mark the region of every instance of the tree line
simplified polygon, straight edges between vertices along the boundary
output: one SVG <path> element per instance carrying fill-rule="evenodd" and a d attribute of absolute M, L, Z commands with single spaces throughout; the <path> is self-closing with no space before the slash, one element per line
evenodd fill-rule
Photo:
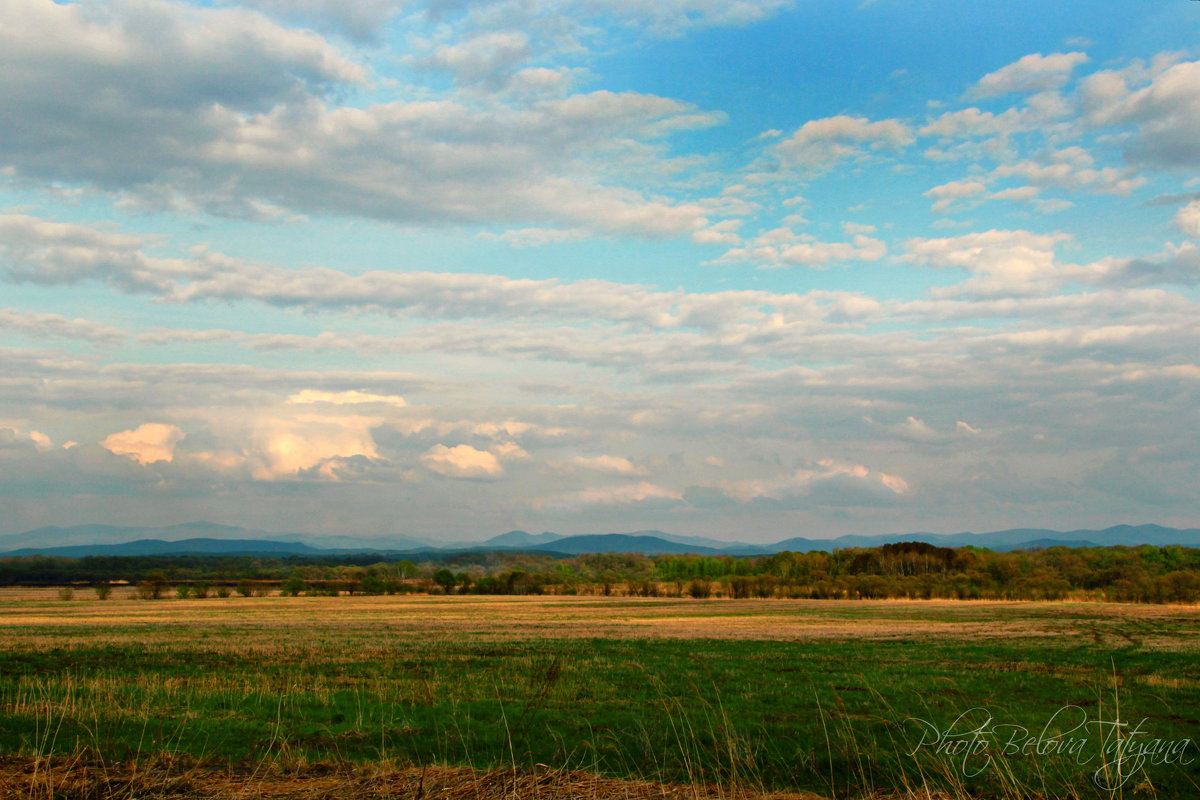
<path fill-rule="evenodd" d="M 302 557 L 198 556 L 114 556 L 75 558 L 20 557 L 0 559 L 0 586 L 100 587 L 97 593 L 107 596 L 113 585 L 131 585 L 143 597 L 276 594 L 309 595 L 430 593 L 451 594 L 578 594 L 752 598 L 872 599 L 909 598 L 1057 600 L 1070 598 L 1149 603 L 1200 602 L 1200 549 L 1172 546 L 1068 548 L 1062 546 L 1030 551 L 999 552 L 973 547 L 944 548 L 917 541 L 873 547 L 747 557 L 684 555 L 598 554 L 564 557 L 505 551 L 471 552 L 393 560 L 370 555 Z"/>

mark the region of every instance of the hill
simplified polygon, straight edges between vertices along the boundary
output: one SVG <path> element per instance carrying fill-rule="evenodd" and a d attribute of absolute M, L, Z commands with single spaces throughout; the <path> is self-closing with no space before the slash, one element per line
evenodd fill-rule
<path fill-rule="evenodd" d="M 409 557 L 467 551 L 514 550 L 567 555 L 626 552 L 649 554 L 764 555 L 788 550 L 797 552 L 824 551 L 854 547 L 874 547 L 902 541 L 919 541 L 943 547 L 972 546 L 1000 551 L 1042 549 L 1054 546 L 1087 547 L 1123 545 L 1182 546 L 1200 547 L 1200 530 L 1171 528 L 1158 525 L 1119 525 L 1099 530 L 1058 531 L 1038 528 L 1022 528 L 982 533 L 935 534 L 926 532 L 871 535 L 848 535 L 830 539 L 794 537 L 771 544 L 753 544 L 677 535 L 655 530 L 566 536 L 551 532 L 534 534 L 516 529 L 480 542 L 435 543 L 403 536 L 323 535 L 269 532 L 205 522 L 195 522 L 158 528 L 93 525 L 44 528 L 0 536 L 0 555 L 45 555 L 79 557 L 93 555 L 235 554 L 308 555 L 361 554 L 404 554 Z"/>

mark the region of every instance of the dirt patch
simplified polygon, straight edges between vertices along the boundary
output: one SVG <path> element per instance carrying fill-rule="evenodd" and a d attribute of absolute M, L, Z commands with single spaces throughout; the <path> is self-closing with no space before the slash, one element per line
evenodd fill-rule
<path fill-rule="evenodd" d="M 434 800 L 663 800 L 822 800 L 814 794 L 765 794 L 751 790 L 665 784 L 609 778 L 586 772 L 544 769 L 539 771 L 479 770 L 464 767 L 390 768 L 378 766 L 359 767 L 318 765 L 292 770 L 268 769 L 231 771 L 202 768 L 164 761 L 138 768 L 77 760 L 51 763 L 36 759 L 0 758 L 0 796 L 47 800 L 247 800 L 254 797 L 269 800 Z"/>

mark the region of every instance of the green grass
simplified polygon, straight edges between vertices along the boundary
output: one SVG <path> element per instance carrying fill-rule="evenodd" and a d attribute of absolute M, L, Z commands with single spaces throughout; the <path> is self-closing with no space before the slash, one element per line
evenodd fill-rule
<path fill-rule="evenodd" d="M 1194 797 L 1200 777 L 1195 743 L 1188 744 L 1189 764 L 1147 764 L 1111 796 L 1091 785 L 1100 731 L 1091 731 L 1087 765 L 1068 755 L 1001 758 L 972 777 L 982 762 L 913 748 L 920 740 L 919 717 L 943 729 L 971 707 L 988 708 L 997 722 L 1023 725 L 1035 733 L 1065 704 L 1095 720 L 1128 719 L 1163 740 L 1185 740 L 1200 734 L 1200 626 L 1196 616 L 1115 616 L 1088 606 L 860 606 L 822 607 L 823 618 L 993 622 L 1015 626 L 1050 619 L 1078 630 L 1075 636 L 992 637 L 921 634 L 898 638 L 847 635 L 807 640 L 588 637 L 507 632 L 502 613 L 488 631 L 435 627 L 419 631 L 338 619 L 336 600 L 316 605 L 307 624 L 274 625 L 266 616 L 237 619 L 182 611 L 174 626 L 110 621 L 85 626 L 44 623 L 0 630 L 0 753 L 69 753 L 88 748 L 111 761 L 169 752 L 233 765 L 273 758 L 299 763 L 331 760 L 576 767 L 623 777 L 812 791 L 840 796 L 931 785 L 959 795 L 1085 797 L 1129 796 Z M 712 607 L 714 620 L 738 615 L 736 603 Z M 618 615 L 647 606 L 613 600 L 610 612 Z M 768 613 L 780 606 L 754 604 L 744 614 Z M 998 746 L 1012 734 L 1004 728 L 992 738 Z"/>

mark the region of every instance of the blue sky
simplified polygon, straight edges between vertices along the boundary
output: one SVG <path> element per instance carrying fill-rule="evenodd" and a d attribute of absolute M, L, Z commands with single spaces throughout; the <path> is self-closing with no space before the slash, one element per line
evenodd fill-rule
<path fill-rule="evenodd" d="M 0 0 L 0 532 L 87 522 L 158 525 L 201 519 L 277 530 L 479 539 L 513 528 L 578 533 L 646 529 L 764 542 L 796 535 L 1090 526 L 1147 521 L 1198 527 L 1200 210 L 1200 4 L 761 1 L 271 0 L 224 2 Z"/>

